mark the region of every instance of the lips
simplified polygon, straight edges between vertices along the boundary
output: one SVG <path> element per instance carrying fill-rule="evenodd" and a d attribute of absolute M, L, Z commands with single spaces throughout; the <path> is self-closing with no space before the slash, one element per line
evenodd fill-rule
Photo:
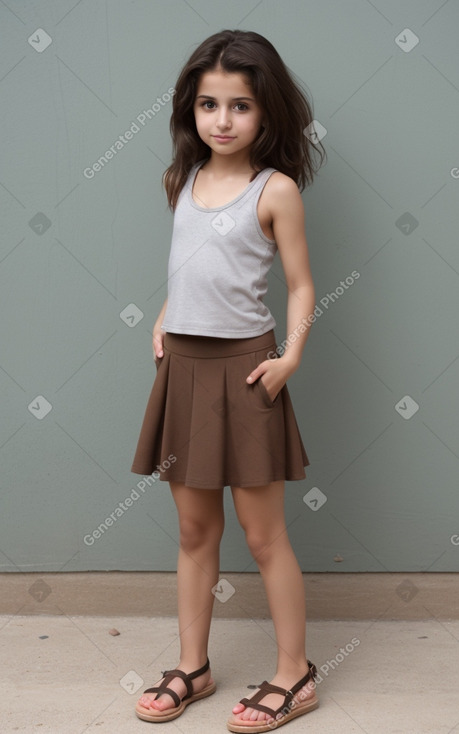
<path fill-rule="evenodd" d="M 217 140 L 225 141 L 232 140 L 235 138 L 231 136 L 216 135 L 212 136 Z"/>

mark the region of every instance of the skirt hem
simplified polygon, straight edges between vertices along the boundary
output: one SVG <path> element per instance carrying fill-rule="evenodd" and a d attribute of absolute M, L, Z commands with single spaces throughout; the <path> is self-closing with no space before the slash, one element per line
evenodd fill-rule
<path fill-rule="evenodd" d="M 285 476 L 275 476 L 271 478 L 262 480 L 258 479 L 239 481 L 230 480 L 219 482 L 209 483 L 196 480 L 192 480 L 180 477 L 173 477 L 159 476 L 158 479 L 164 482 L 180 482 L 191 488 L 202 489 L 217 489 L 225 487 L 236 487 L 247 488 L 260 486 L 264 486 L 276 481 L 300 481 L 306 478 L 306 474 L 304 471 L 302 474 Z M 137 474 L 141 474 L 145 476 L 150 476 L 155 472 L 145 472 L 137 468 L 131 467 L 131 472 Z"/>

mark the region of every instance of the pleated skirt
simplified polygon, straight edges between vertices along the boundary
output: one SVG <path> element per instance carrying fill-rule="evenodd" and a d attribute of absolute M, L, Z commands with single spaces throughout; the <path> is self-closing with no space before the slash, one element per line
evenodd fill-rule
<path fill-rule="evenodd" d="M 279 480 L 293 481 L 305 478 L 305 468 L 310 463 L 300 434 L 287 386 L 272 400 L 261 378 L 250 384 L 245 379 L 261 362 L 275 355 L 276 346 L 274 329 L 256 337 L 231 339 L 165 332 L 162 359 L 155 358 L 156 374 L 146 408 L 131 469 L 132 473 L 155 476 L 159 480 L 183 482 L 191 488 L 218 489 L 225 487 L 257 487 Z"/>

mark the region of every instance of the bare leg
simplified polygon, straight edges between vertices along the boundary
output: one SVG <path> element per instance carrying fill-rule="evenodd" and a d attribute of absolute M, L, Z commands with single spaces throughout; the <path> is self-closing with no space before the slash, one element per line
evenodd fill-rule
<path fill-rule="evenodd" d="M 306 611 L 303 577 L 289 540 L 284 517 L 284 481 L 277 481 L 263 487 L 247 488 L 232 488 L 233 498 L 238 518 L 245 532 L 249 548 L 257 564 L 264 583 L 276 635 L 277 647 L 277 667 L 275 677 L 271 680 L 272 684 L 288 689 L 303 677 L 308 671 L 308 666 L 305 648 L 305 633 Z M 233 711 L 242 721 L 258 721 L 269 718 L 268 714 L 237 704 Z M 262 704 L 274 709 L 278 708 L 283 702 L 282 695 L 270 694 L 263 699 Z M 315 693 L 309 684 L 304 690 L 305 700 L 314 697 Z"/>
<path fill-rule="evenodd" d="M 178 512 L 180 536 L 177 570 L 179 633 L 181 650 L 179 663 L 174 667 L 189 673 L 202 667 L 206 663 L 208 642 L 214 598 L 211 589 L 218 582 L 219 570 L 219 548 L 224 526 L 223 499 L 223 490 L 208 490 L 191 488 L 182 483 L 170 482 L 171 489 Z M 163 710 L 175 706 L 171 696 L 164 694 L 154 701 L 156 693 L 149 693 L 142 696 L 139 700 L 142 706 Z M 193 680 L 193 691 L 198 692 L 211 681 L 210 670 Z M 181 697 L 186 693 L 186 687 L 181 679 L 175 678 L 169 686 Z"/>

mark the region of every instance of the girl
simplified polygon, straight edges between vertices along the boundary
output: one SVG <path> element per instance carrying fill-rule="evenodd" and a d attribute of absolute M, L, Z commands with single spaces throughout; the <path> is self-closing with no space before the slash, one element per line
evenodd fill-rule
<path fill-rule="evenodd" d="M 264 682 L 252 698 L 239 701 L 227 725 L 234 732 L 266 732 L 318 706 L 313 679 L 317 671 L 305 654 L 305 601 L 302 575 L 287 535 L 284 516 L 284 481 L 304 479 L 308 458 L 302 443 L 286 383 L 299 366 L 316 300 L 304 230 L 304 213 L 300 191 L 314 179 L 313 151 L 319 150 L 308 135 L 313 118 L 310 105 L 271 43 L 257 33 L 225 30 L 210 37 L 198 47 L 184 67 L 176 85 L 170 124 L 175 156 L 163 179 L 170 206 L 175 215 L 168 269 L 168 296 L 153 328 L 153 349 L 157 373 L 149 398 L 131 471 L 146 475 L 156 470 L 161 480 L 168 481 L 178 513 L 180 540 L 177 571 L 180 659 L 176 669 L 168 670 L 156 685 L 146 690 L 135 707 L 139 718 L 162 723 L 180 716 L 187 705 L 215 692 L 207 652 L 214 595 L 219 576 L 219 548 L 224 526 L 223 487 L 230 486 L 238 518 L 265 585 L 276 636 L 278 668 L 270 683 Z M 263 300 L 267 287 L 267 274 L 278 249 L 288 291 L 286 335 L 292 335 L 283 353 L 277 352 L 273 317 Z"/>

